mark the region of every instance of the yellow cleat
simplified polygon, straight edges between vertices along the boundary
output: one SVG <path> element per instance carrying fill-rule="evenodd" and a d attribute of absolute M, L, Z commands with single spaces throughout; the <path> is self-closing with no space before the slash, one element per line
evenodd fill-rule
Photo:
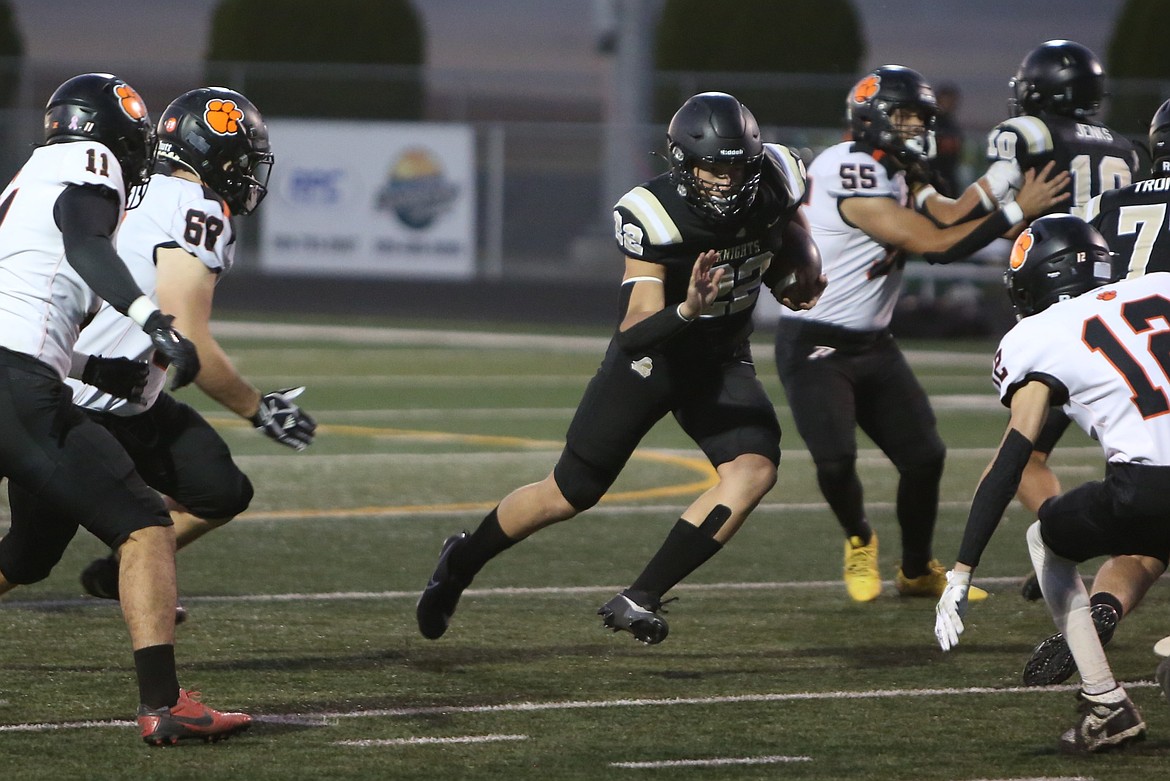
<path fill-rule="evenodd" d="M 925 597 L 940 598 L 947 585 L 945 567 L 937 559 L 929 561 L 928 572 L 915 578 L 906 578 L 903 573 L 901 567 L 898 568 L 895 579 L 895 586 L 900 595 L 912 597 Z M 980 601 L 987 598 L 988 592 L 976 586 L 970 586 L 968 592 L 968 601 L 973 602 Z"/>
<path fill-rule="evenodd" d="M 878 565 L 878 538 L 874 531 L 868 544 L 864 544 L 859 536 L 852 536 L 845 542 L 844 563 L 844 579 L 849 596 L 855 601 L 866 602 L 875 600 L 881 594 L 881 581 Z"/>

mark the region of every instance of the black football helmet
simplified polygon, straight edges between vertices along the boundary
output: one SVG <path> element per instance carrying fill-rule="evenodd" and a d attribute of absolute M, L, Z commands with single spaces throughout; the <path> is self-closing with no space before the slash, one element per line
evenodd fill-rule
<path fill-rule="evenodd" d="M 1152 160 L 1152 173 L 1162 176 L 1170 175 L 1170 99 L 1161 105 L 1152 118 L 1149 130 L 1149 148 Z"/>
<path fill-rule="evenodd" d="M 719 92 L 705 92 L 690 97 L 675 114 L 668 127 L 667 137 L 671 180 L 689 205 L 706 218 L 718 221 L 729 219 L 743 213 L 753 202 L 758 189 L 762 169 L 763 146 L 757 121 L 749 110 L 733 96 Z M 744 167 L 742 179 L 729 188 L 713 186 L 698 179 L 694 174 L 694 167 L 706 167 L 719 164 Z"/>
<path fill-rule="evenodd" d="M 884 65 L 869 73 L 854 86 L 847 99 L 847 118 L 850 124 L 853 139 L 892 155 L 903 164 L 925 161 L 934 156 L 934 127 L 938 109 L 934 90 L 917 71 L 898 65 Z M 923 129 L 894 125 L 893 114 L 900 109 L 911 111 L 921 117 Z"/>
<path fill-rule="evenodd" d="M 170 103 L 161 116 L 158 127 L 160 161 L 169 161 L 191 171 L 222 198 L 233 214 L 250 214 L 265 197 L 274 157 L 270 151 L 268 131 L 260 112 L 246 97 L 236 91 L 222 87 L 206 87 L 187 92 Z"/>
<path fill-rule="evenodd" d="M 1012 116 L 1033 115 L 1042 111 L 1075 118 L 1087 117 L 1097 113 L 1105 93 L 1105 80 L 1101 64 L 1095 54 L 1085 46 L 1069 40 L 1050 40 L 1032 50 L 1021 63 L 1016 75 L 1009 83 L 1012 93 L 1009 102 Z"/>
<path fill-rule="evenodd" d="M 157 141 L 155 132 L 145 105 L 136 91 L 119 77 L 105 73 L 89 73 L 73 77 L 59 86 L 49 99 L 44 112 L 44 139 L 46 144 L 79 141 L 95 141 L 103 144 L 115 155 L 121 167 L 127 196 L 127 208 L 133 208 L 141 199 L 152 172 Z"/>
<path fill-rule="evenodd" d="M 1054 303 L 1072 298 L 1116 279 L 1112 267 L 1112 254 L 1104 238 L 1095 228 L 1079 218 L 1068 214 L 1055 214 L 1038 218 L 1018 236 L 1012 248 L 1008 268 L 1005 272 L 1004 282 L 1019 319 L 1044 311 Z"/>

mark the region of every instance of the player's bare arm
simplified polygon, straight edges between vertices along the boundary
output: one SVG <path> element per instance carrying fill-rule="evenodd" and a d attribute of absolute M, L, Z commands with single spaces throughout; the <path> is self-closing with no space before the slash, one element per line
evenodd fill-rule
<path fill-rule="evenodd" d="M 1001 209 L 983 218 L 954 226 L 939 228 L 923 215 L 902 206 L 891 198 L 876 198 L 854 197 L 843 200 L 839 208 L 845 218 L 882 244 L 921 254 L 943 253 L 957 245 L 987 223 L 1007 228 L 1044 214 L 1068 198 L 1068 194 L 1063 191 L 1068 179 L 1067 171 L 1053 174 L 1053 167 L 1050 163 L 1039 173 L 1027 177 L 1016 203 L 1018 207 L 1009 215 Z M 976 249 L 983 246 L 1003 231 L 995 230 Z"/>
<path fill-rule="evenodd" d="M 211 333 L 210 326 L 216 275 L 199 260 L 181 248 L 172 247 L 159 250 L 157 254 L 157 287 L 160 307 L 175 314 L 177 327 L 196 345 L 201 361 L 201 368 L 194 383 L 212 399 L 243 418 L 248 418 L 258 411 L 262 394 L 242 377 Z"/>

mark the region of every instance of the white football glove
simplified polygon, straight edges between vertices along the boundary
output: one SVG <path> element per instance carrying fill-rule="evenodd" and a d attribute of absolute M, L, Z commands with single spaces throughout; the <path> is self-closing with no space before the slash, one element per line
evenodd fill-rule
<path fill-rule="evenodd" d="M 261 400 L 259 410 L 250 420 L 256 429 L 276 441 L 301 452 L 312 442 L 317 425 L 313 418 L 292 401 L 306 389 L 302 386 L 266 393 Z"/>
<path fill-rule="evenodd" d="M 964 630 L 963 618 L 966 613 L 968 605 L 968 593 L 970 585 L 970 573 L 951 570 L 946 573 L 947 585 L 936 607 L 935 636 L 942 650 L 947 652 L 958 645 L 959 636 Z"/>

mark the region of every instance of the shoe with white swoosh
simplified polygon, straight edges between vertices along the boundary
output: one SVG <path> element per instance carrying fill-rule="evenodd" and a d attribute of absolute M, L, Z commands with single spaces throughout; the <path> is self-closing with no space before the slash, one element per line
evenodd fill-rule
<path fill-rule="evenodd" d="M 1078 707 L 1081 717 L 1077 724 L 1065 732 L 1060 739 L 1060 752 L 1068 754 L 1086 754 L 1107 751 L 1144 739 L 1146 735 L 1146 725 L 1141 714 L 1123 690 L 1117 689 L 1102 695 L 1089 695 L 1082 691 L 1078 692 Z"/>

